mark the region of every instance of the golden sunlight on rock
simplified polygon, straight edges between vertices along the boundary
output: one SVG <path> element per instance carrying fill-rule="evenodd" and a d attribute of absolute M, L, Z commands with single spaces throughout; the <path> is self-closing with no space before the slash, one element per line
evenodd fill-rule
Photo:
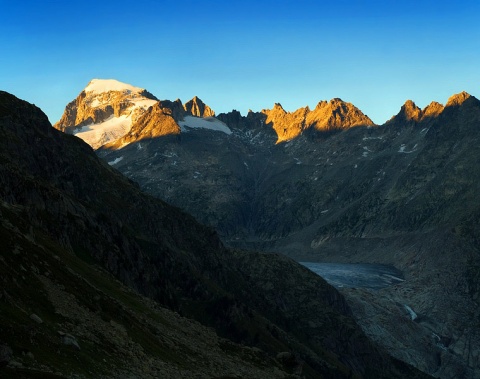
<path fill-rule="evenodd" d="M 336 98 L 329 101 L 320 101 L 314 110 L 310 111 L 309 106 L 301 108 L 292 113 L 284 110 L 280 104 L 276 103 L 272 110 L 265 110 L 261 111 L 267 116 L 266 124 L 271 123 L 278 137 L 277 142 L 278 143 L 294 139 L 307 130 L 317 131 L 322 132 L 340 130 L 356 126 L 369 126 L 374 125 L 373 121 L 352 104 L 343 101 L 340 99 Z"/>

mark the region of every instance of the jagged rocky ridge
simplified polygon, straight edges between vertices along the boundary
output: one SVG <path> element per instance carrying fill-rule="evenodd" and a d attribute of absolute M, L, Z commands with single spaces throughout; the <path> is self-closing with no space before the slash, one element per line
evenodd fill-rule
<path fill-rule="evenodd" d="M 325 282 L 291 260 L 274 254 L 262 254 L 228 250 L 223 246 L 213 229 L 201 225 L 185 213 L 143 193 L 131 182 L 97 158 L 89 146 L 76 138 L 56 131 L 39 109 L 4 92 L 0 92 L 0 166 L 1 232 L 6 249 L 1 257 L 3 287 L 0 300 L 1 355 L 2 375 L 42 375 L 76 377 L 189 377 L 193 376 L 286 377 L 293 375 L 310 378 L 383 377 L 426 377 L 414 369 L 389 357 L 368 340 L 352 318 L 350 310 L 342 296 Z M 215 333 L 190 319 L 215 327 Z M 128 287 L 157 302 L 140 297 Z M 180 318 L 173 310 L 189 319 Z"/>
<path fill-rule="evenodd" d="M 199 219 L 218 230 L 223 240 L 229 245 L 281 252 L 302 261 L 370 262 L 393 264 L 404 271 L 408 280 L 401 286 L 383 290 L 384 295 L 373 297 L 360 292 L 345 291 L 364 329 L 398 357 L 442 378 L 475 377 L 479 375 L 479 282 L 478 219 L 480 207 L 476 192 L 479 187 L 478 145 L 479 135 L 479 101 L 465 92 L 451 97 L 444 106 L 435 102 L 422 109 L 408 100 L 396 116 L 383 125 L 360 126 L 338 130 L 334 133 L 301 128 L 307 110 L 300 110 L 289 115 L 278 106 L 270 112 L 249 112 L 245 117 L 236 111 L 215 116 L 231 130 L 231 134 L 199 129 L 179 133 L 141 142 L 130 141 L 127 147 L 105 146 L 97 153 L 149 192 L 192 213 Z M 296 137 L 278 144 L 280 128 L 275 128 L 275 112 L 278 119 L 293 123 L 292 130 L 303 130 Z M 424 316 L 410 325 L 402 304 L 408 304 Z M 401 306 L 392 308 L 385 302 L 393 300 Z M 405 321 L 405 328 L 397 328 L 400 319 Z"/>
<path fill-rule="evenodd" d="M 312 112 L 308 107 L 298 109 L 292 113 L 285 111 L 281 105 L 277 103 L 272 110 L 264 110 L 260 113 L 267 115 L 266 124 L 271 124 L 277 135 L 277 143 L 291 140 L 299 136 L 306 131 L 311 132 L 330 132 L 350 128 L 356 126 L 372 126 L 374 124 L 370 118 L 366 116 L 357 108 L 353 104 L 344 102 L 338 98 L 334 98 L 330 102 L 320 101 Z"/>
<path fill-rule="evenodd" d="M 213 110 L 196 96 L 191 100 L 184 104 L 178 99 L 174 101 L 164 100 L 155 103 L 156 98 L 146 90 L 113 80 L 93 79 L 76 99 L 68 104 L 63 115 L 53 127 L 70 134 L 74 134 L 83 139 L 95 149 L 105 144 L 112 148 L 120 148 L 133 141 L 167 135 L 179 134 L 179 126 L 195 127 L 196 119 L 206 119 L 215 124 L 222 123 L 222 119 L 230 115 L 220 115 L 217 119 Z M 298 109 L 293 113 L 285 111 L 278 102 L 271 110 L 266 109 L 256 113 L 253 117 L 270 126 L 277 135 L 277 143 L 293 139 L 306 132 L 312 134 L 316 132 L 333 132 L 356 126 L 373 126 L 373 121 L 352 104 L 336 98 L 329 101 L 320 101 L 312 112 L 308 107 Z M 123 126 L 115 129 L 115 133 L 110 131 L 112 124 Z M 120 118 L 127 115 L 127 121 Z"/>

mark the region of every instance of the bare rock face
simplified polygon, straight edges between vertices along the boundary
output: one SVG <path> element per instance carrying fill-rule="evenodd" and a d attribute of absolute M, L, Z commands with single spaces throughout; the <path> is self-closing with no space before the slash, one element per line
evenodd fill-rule
<path fill-rule="evenodd" d="M 54 127 L 69 134 L 73 134 L 83 139 L 95 149 L 108 142 L 113 142 L 127 133 L 131 127 L 145 112 L 151 106 L 157 101 L 155 97 L 143 89 L 113 80 L 93 79 L 81 93 L 78 97 L 67 105 L 64 113 Z"/>
<path fill-rule="evenodd" d="M 443 111 L 444 107 L 443 105 L 437 102 L 433 101 L 428 106 L 424 108 L 422 112 L 423 114 L 423 118 L 430 117 L 436 117 Z"/>
<path fill-rule="evenodd" d="M 214 117 L 215 113 L 208 105 L 204 104 L 202 100 L 195 96 L 195 97 L 186 103 L 184 105 L 184 109 L 185 111 L 193 116 L 200 117 Z"/>
<path fill-rule="evenodd" d="M 309 111 L 308 107 L 299 109 L 292 113 L 286 112 L 280 104 L 276 103 L 272 110 L 264 110 L 261 112 L 267 115 L 266 124 L 270 123 L 278 136 L 277 143 L 280 142 L 293 139 L 300 135 L 306 127 L 305 122 L 306 117 Z"/>

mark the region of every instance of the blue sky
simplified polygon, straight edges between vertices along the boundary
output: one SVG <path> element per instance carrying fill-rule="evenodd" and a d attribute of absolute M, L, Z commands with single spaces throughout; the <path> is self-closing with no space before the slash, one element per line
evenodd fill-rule
<path fill-rule="evenodd" d="M 32 1 L 0 0 L 0 88 L 41 107 L 53 123 L 59 119 L 65 106 L 94 78 L 112 78 L 147 89 L 161 99 L 180 99 L 184 102 L 197 95 L 219 113 L 236 109 L 245 114 L 249 108 L 256 111 L 280 102 L 289 112 L 306 105 L 314 108 L 318 101 L 339 97 L 354 104 L 378 123 L 383 123 L 397 112 L 407 99 L 412 99 L 422 108 L 433 100 L 445 103 L 449 96 L 464 90 L 480 98 L 480 2 L 367 0 L 307 1 L 156 1 L 152 0 L 106 1 Z"/>

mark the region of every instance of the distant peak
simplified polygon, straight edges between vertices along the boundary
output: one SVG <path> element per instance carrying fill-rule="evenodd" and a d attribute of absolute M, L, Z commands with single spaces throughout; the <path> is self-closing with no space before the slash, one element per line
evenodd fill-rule
<path fill-rule="evenodd" d="M 407 100 L 401 108 L 400 113 L 407 121 L 411 120 L 415 121 L 419 121 L 421 119 L 422 115 L 422 110 L 411 100 Z"/>
<path fill-rule="evenodd" d="M 415 122 L 419 122 L 423 117 L 423 113 L 421 109 L 411 100 L 407 100 L 402 106 L 399 112 L 386 123 L 399 123 L 397 122 L 403 123 L 411 121 Z"/>
<path fill-rule="evenodd" d="M 189 102 L 191 102 L 199 104 L 204 104 L 204 103 L 198 96 L 194 96 Z"/>
<path fill-rule="evenodd" d="M 104 93 L 112 91 L 117 91 L 124 92 L 122 91 L 141 92 L 145 90 L 142 88 L 136 87 L 129 84 L 118 81 L 114 79 L 94 79 L 90 81 L 85 89 L 85 92 L 96 93 Z"/>
<path fill-rule="evenodd" d="M 435 117 L 437 116 L 443 111 L 444 107 L 443 105 L 435 101 L 432 101 L 431 103 L 422 110 L 423 114 L 423 117 Z"/>
<path fill-rule="evenodd" d="M 463 90 L 462 92 L 454 95 L 449 98 L 447 102 L 446 107 L 458 105 L 460 105 L 466 100 L 472 96 Z"/>
<path fill-rule="evenodd" d="M 404 103 L 403 107 L 408 108 L 414 108 L 414 109 L 418 108 L 414 101 L 413 101 L 409 99 Z"/>
<path fill-rule="evenodd" d="M 211 117 L 215 116 L 215 112 L 199 98 L 195 95 L 192 99 L 184 104 L 184 110 L 194 116 L 199 117 Z"/>

